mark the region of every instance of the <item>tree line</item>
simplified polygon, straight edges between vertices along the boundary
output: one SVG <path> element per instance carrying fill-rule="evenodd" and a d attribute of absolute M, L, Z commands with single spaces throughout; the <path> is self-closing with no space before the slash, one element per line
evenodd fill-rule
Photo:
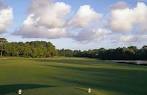
<path fill-rule="evenodd" d="M 54 45 L 52 43 L 44 41 L 40 41 L 22 42 L 9 42 L 4 38 L 0 38 L 0 56 L 10 56 L 27 57 L 38 58 L 58 56 L 73 57 L 83 57 L 96 58 L 106 60 L 147 60 L 147 46 L 143 46 L 143 47 L 139 49 L 135 46 L 125 47 L 121 47 L 114 49 L 107 49 L 103 48 L 90 50 L 83 50 L 85 51 L 79 50 L 61 49 L 56 49 Z"/>
<path fill-rule="evenodd" d="M 96 58 L 106 60 L 147 60 L 147 46 L 143 46 L 143 47 L 139 49 L 135 46 L 131 46 L 129 47 L 122 47 L 121 49 L 121 47 L 114 49 L 107 49 L 103 48 L 90 50 L 80 51 L 82 50 L 76 50 L 64 49 L 58 50 L 58 54 L 59 56 L 74 57 L 83 57 Z"/>
<path fill-rule="evenodd" d="M 3 56 L 11 56 L 26 57 L 31 57 L 35 58 L 40 57 L 51 57 L 55 56 L 57 52 L 56 53 L 56 49 L 55 47 L 52 43 L 43 41 L 38 41 L 24 42 L 26 43 L 20 42 L 9 42 L 4 38 L 0 38 L 0 55 Z"/>

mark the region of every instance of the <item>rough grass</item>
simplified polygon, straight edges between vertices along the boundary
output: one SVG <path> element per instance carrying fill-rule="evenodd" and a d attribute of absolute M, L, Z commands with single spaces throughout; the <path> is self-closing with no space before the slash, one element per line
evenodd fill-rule
<path fill-rule="evenodd" d="M 145 66 L 141 66 L 125 64 L 117 64 L 110 61 L 102 61 L 94 59 L 78 58 L 60 58 L 38 59 L 16 58 L 0 58 L 0 95 L 17 95 L 17 90 L 19 89 L 23 89 L 23 95 L 88 95 L 87 90 L 88 88 L 92 88 L 92 92 L 91 95 L 147 95 L 147 67 Z"/>

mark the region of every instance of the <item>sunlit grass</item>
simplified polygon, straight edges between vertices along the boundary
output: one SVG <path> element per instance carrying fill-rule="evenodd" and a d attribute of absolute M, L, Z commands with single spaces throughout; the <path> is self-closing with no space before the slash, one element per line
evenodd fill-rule
<path fill-rule="evenodd" d="M 147 86 L 147 67 L 143 66 L 132 65 L 126 64 L 117 64 L 110 61 L 101 61 L 96 59 L 82 58 L 50 58 L 46 59 L 44 58 L 40 59 L 22 58 L 13 58 L 7 57 L 9 58 L 0 58 L 0 95 L 17 95 L 17 90 L 19 89 L 23 89 L 23 95 L 89 95 L 87 92 L 88 88 L 92 88 L 92 92 L 91 95 L 146 95 L 147 91 L 146 92 Z"/>

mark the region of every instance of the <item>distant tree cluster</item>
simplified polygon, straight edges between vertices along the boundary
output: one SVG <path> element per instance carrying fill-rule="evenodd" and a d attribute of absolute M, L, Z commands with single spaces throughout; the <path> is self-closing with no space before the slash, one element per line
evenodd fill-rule
<path fill-rule="evenodd" d="M 131 47 L 127 47 L 119 48 L 121 47 L 114 49 L 105 49 L 103 48 L 90 50 L 84 51 L 78 50 L 74 50 L 64 49 L 58 50 L 58 55 L 62 56 L 75 57 L 86 57 L 93 58 L 97 58 L 105 60 L 147 60 L 147 46 L 144 46 L 140 49 L 138 49 L 138 48 L 134 46 L 129 46 Z"/>
<path fill-rule="evenodd" d="M 35 58 L 40 57 L 52 57 L 56 55 L 56 53 L 57 53 L 54 45 L 51 44 L 53 43 L 42 41 L 38 41 L 24 42 L 26 43 L 20 42 L 7 42 L 7 40 L 3 38 L 0 38 L 0 55 L 3 56 L 14 56 L 27 57 L 31 57 Z"/>
<path fill-rule="evenodd" d="M 147 60 L 147 46 L 143 46 L 143 47 L 139 49 L 135 46 L 125 47 L 119 48 L 121 47 L 114 49 L 107 49 L 103 48 L 90 50 L 80 51 L 82 50 L 76 50 L 64 49 L 56 50 L 55 46 L 52 43 L 44 41 L 38 41 L 24 42 L 26 43 L 20 42 L 9 42 L 4 38 L 0 38 L 0 56 L 10 56 L 27 57 L 31 57 L 35 58 L 46 57 L 60 56 L 71 57 L 83 57 L 96 58 L 106 60 Z"/>

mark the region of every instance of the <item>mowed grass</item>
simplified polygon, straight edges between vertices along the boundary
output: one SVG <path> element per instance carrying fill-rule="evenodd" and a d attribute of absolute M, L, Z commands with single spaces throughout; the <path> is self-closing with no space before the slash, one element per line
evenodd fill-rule
<path fill-rule="evenodd" d="M 110 61 L 101 61 L 96 59 L 80 58 L 64 58 L 60 57 L 62 58 L 35 59 L 23 58 L 0 58 L 0 95 L 18 95 L 17 92 L 18 89 L 22 89 L 23 93 L 22 95 L 147 95 L 147 68 L 146 66 L 142 66 L 125 64 L 120 64 L 114 63 Z M 92 88 L 92 93 L 88 94 L 87 92 L 88 88 Z"/>

